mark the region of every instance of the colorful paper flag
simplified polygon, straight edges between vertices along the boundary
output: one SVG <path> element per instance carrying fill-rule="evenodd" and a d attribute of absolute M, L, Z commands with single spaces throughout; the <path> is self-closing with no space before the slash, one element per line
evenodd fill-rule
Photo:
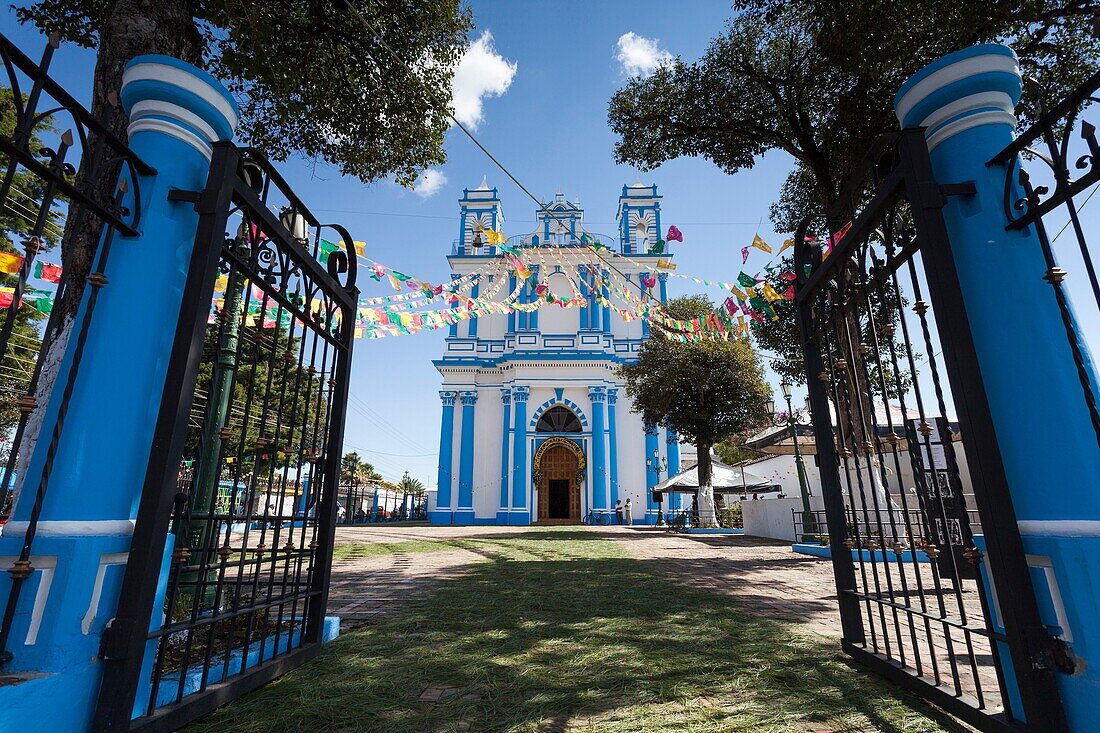
<path fill-rule="evenodd" d="M 0 272 L 11 274 L 18 274 L 20 270 L 24 260 L 23 256 L 15 253 L 5 252 L 0 252 Z"/>
<path fill-rule="evenodd" d="M 35 262 L 34 277 L 54 283 L 60 282 L 63 271 L 61 266 L 41 261 Z"/>
<path fill-rule="evenodd" d="M 765 242 L 758 234 L 754 234 L 753 240 L 751 244 L 753 248 L 759 249 L 769 254 L 773 252 L 772 247 Z"/>
<path fill-rule="evenodd" d="M 659 258 L 655 266 L 659 269 L 671 270 L 675 270 L 677 266 L 670 259 L 666 258 Z"/>
<path fill-rule="evenodd" d="M 783 242 L 778 254 L 781 254 L 788 249 L 794 246 L 794 239 L 787 239 L 783 241 Z"/>
<path fill-rule="evenodd" d="M 741 252 L 742 254 L 742 260 L 743 266 L 747 261 L 749 257 L 750 249 L 748 246 L 742 248 Z"/>
<path fill-rule="evenodd" d="M 737 281 L 742 287 L 750 288 L 755 286 L 757 282 L 755 278 L 746 274 L 742 270 L 739 274 Z"/>
<path fill-rule="evenodd" d="M 679 229 L 673 225 L 669 227 L 665 240 L 670 241 L 676 241 L 683 242 L 683 236 Z"/>

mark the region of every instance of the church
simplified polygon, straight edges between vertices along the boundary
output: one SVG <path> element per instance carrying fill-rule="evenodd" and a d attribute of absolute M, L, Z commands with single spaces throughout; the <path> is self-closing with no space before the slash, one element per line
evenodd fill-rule
<path fill-rule="evenodd" d="M 661 251 L 661 198 L 655 185 L 624 185 L 618 200 L 616 236 L 587 231 L 579 201 L 570 202 L 561 192 L 535 214 L 537 225 L 530 233 L 503 239 L 504 215 L 497 189 L 484 182 L 476 188 L 464 189 L 459 204 L 459 232 L 448 259 L 454 280 L 472 281 L 471 296 L 516 303 L 514 311 L 460 321 L 450 327 L 442 357 L 434 362 L 442 377 L 438 488 L 430 519 L 434 524 L 577 524 L 588 514 L 613 513 L 618 502 L 631 500 L 633 523 L 655 523 L 659 512 L 649 489 L 681 468 L 679 436 L 662 428 L 646 429 L 617 375 L 617 366 L 634 361 L 650 330 L 645 319 L 625 320 L 611 306 L 622 300 L 608 284 L 611 267 L 620 281 L 644 297 L 665 300 L 667 274 L 656 267 L 658 259 L 671 257 Z M 506 251 L 518 252 L 533 276 L 519 282 L 514 271 L 491 266 L 503 253 L 493 242 L 506 242 Z M 595 242 L 606 249 L 598 252 L 589 246 Z"/>

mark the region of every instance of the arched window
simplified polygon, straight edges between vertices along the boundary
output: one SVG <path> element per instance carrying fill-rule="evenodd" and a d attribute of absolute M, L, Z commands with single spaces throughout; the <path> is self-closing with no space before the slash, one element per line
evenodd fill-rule
<path fill-rule="evenodd" d="M 536 432 L 578 433 L 582 431 L 582 425 L 578 417 L 569 409 L 559 405 L 547 410 L 541 417 L 536 425 Z"/>

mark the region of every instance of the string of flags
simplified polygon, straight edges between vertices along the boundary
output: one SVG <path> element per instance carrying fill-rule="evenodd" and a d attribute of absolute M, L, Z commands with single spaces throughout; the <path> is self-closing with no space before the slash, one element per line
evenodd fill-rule
<path fill-rule="evenodd" d="M 365 257 L 365 243 L 354 242 L 355 256 L 366 261 L 368 278 L 391 285 L 393 294 L 360 299 L 355 315 L 354 337 L 370 339 L 408 334 L 455 325 L 461 321 L 495 314 L 531 312 L 550 304 L 563 308 L 599 306 L 610 309 L 625 321 L 646 320 L 655 331 L 670 339 L 684 342 L 746 334 L 748 319 L 762 323 L 779 319 L 774 303 L 794 299 L 794 272 L 778 272 L 779 265 L 769 263 L 754 276 L 742 270 L 734 282 L 711 280 L 676 272 L 676 265 L 668 256 L 644 263 L 611 250 L 587 232 L 579 236 L 583 247 L 516 247 L 508 245 L 504 232 L 482 229 L 486 243 L 495 246 L 498 255 L 481 267 L 442 284 L 418 278 Z M 681 278 L 702 285 L 720 288 L 729 294 L 717 310 L 705 317 L 689 320 L 675 319 L 665 312 L 660 299 L 653 297 L 659 274 Z M 792 239 L 785 240 L 777 251 L 756 232 L 750 244 L 742 249 L 742 265 L 747 264 L 752 248 L 772 255 L 771 262 L 795 245 Z M 289 323 L 290 315 L 276 308 L 261 315 L 257 304 L 250 303 L 247 316 L 251 323 L 262 323 L 266 327 Z M 556 266 L 552 275 L 563 274 L 571 292 L 563 295 L 550 286 L 546 272 L 547 261 Z M 667 241 L 684 242 L 683 232 L 671 225 L 664 238 L 650 248 L 650 253 L 663 254 Z M 630 264 L 639 271 L 637 284 L 629 283 L 608 263 L 617 260 Z M 828 239 L 824 247 L 826 257 L 851 227 L 850 223 Z M 325 255 L 345 247 L 322 239 L 318 251 Z M 225 276 L 218 280 L 216 291 L 225 292 Z M 215 298 L 215 312 L 224 306 L 224 299 Z M 513 283 L 510 291 L 498 300 L 508 282 Z M 786 288 L 772 285 L 776 279 L 787 283 Z M 253 293 L 253 299 L 262 301 L 262 293 Z"/>

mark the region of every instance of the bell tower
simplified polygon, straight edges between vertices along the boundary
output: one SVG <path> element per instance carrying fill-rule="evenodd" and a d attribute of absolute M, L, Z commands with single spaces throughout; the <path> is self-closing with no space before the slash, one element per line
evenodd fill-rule
<path fill-rule="evenodd" d="M 460 210 L 460 237 L 453 253 L 463 255 L 495 255 L 497 251 L 495 246 L 488 244 L 488 231 L 503 231 L 504 217 L 497 188 L 488 186 L 486 177 L 481 183 L 476 189 L 463 189 L 463 197 L 459 200 Z"/>
<path fill-rule="evenodd" d="M 624 185 L 618 203 L 617 221 L 620 241 L 620 249 L 623 254 L 648 254 L 662 237 L 661 230 L 661 198 L 655 185 L 644 185 L 638 180 L 629 186 Z"/>

